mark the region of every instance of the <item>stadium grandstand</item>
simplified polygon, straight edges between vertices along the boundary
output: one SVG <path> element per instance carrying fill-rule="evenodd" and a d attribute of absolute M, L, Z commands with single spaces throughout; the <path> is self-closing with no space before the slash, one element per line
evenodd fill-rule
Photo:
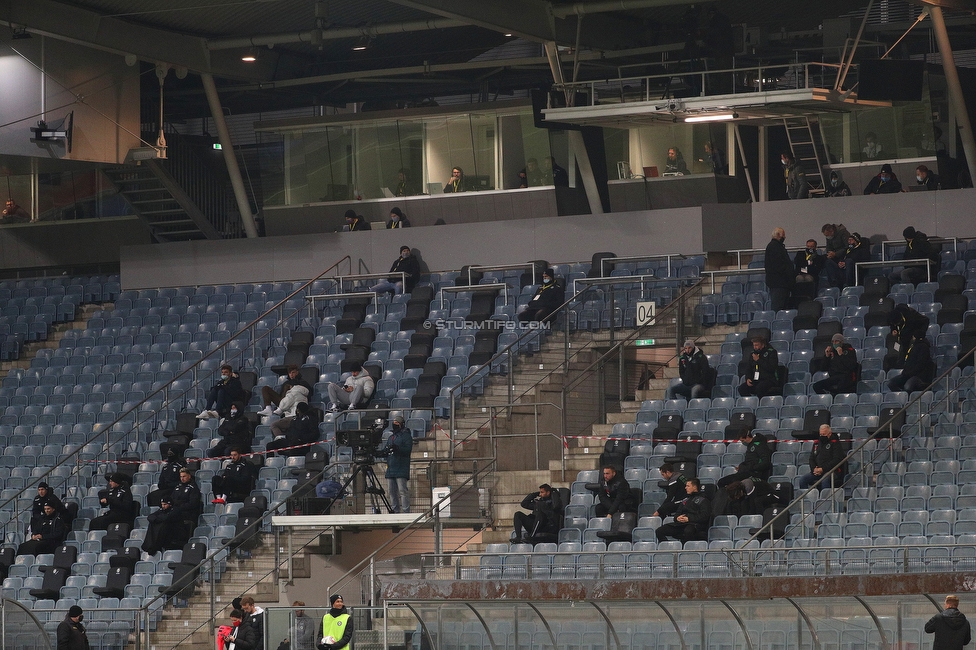
<path fill-rule="evenodd" d="M 0 199 L 0 642 L 3 648 L 73 650 L 82 627 L 91 650 L 222 649 L 235 611 L 263 648 L 465 650 L 817 649 L 940 648 L 930 620 L 956 601 L 963 615 L 976 611 L 976 222 L 972 179 L 976 3 L 969 0 L 829 0 L 814 7 L 772 2 L 649 0 L 448 3 L 441 0 L 277 0 L 272 2 L 37 0 L 0 6 Z M 354 640 L 330 640 L 334 602 L 341 593 Z"/>

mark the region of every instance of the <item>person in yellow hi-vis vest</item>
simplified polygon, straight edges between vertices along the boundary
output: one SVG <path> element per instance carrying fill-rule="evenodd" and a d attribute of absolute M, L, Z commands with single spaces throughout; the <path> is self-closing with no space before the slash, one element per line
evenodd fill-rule
<path fill-rule="evenodd" d="M 353 625 L 351 617 L 348 611 L 344 606 L 341 595 L 336 594 L 330 597 L 331 610 L 323 616 L 322 627 L 322 637 L 321 642 L 318 646 L 318 650 L 343 650 L 349 647 L 353 633 Z"/>

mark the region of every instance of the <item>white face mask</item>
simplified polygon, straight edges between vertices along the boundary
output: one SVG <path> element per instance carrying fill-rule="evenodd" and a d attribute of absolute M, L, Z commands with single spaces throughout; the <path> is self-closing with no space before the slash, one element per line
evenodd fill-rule
<path fill-rule="evenodd" d="M 924 181 L 923 177 L 919 175 L 916 176 L 918 182 L 921 183 Z"/>

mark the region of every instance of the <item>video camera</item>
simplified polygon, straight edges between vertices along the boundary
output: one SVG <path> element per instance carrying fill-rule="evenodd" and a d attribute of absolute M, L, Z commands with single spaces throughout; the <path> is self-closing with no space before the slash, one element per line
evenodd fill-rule
<path fill-rule="evenodd" d="M 382 418 L 376 418 L 370 428 L 347 430 L 341 430 L 337 432 L 337 441 L 339 445 L 351 447 L 353 451 L 353 463 L 358 464 L 372 464 L 382 442 L 383 433 L 386 427 L 386 420 Z"/>

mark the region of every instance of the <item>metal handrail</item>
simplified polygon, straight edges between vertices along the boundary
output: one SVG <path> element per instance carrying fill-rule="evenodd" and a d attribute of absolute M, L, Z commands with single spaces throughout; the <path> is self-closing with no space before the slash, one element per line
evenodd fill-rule
<path fill-rule="evenodd" d="M 667 263 L 668 273 L 670 277 L 672 270 L 671 259 L 687 259 L 689 255 L 674 253 L 667 254 L 643 255 L 603 258 L 601 260 L 601 275 L 606 276 L 606 263 L 612 263 L 632 261 L 651 261 L 661 259 L 666 259 Z"/>
<path fill-rule="evenodd" d="M 700 92 L 698 96 L 707 96 L 705 91 L 707 78 L 719 75 L 740 75 L 744 73 L 755 73 L 755 79 L 758 83 L 754 90 L 741 90 L 732 85 L 732 94 L 747 94 L 767 92 L 777 89 L 777 78 L 772 78 L 772 88 L 763 72 L 783 69 L 794 70 L 799 69 L 801 74 L 796 75 L 797 82 L 802 78 L 802 83 L 795 83 L 792 89 L 828 88 L 833 86 L 832 80 L 828 85 L 811 85 L 811 80 L 816 74 L 811 75 L 811 67 L 825 69 L 841 69 L 841 64 L 821 62 L 785 62 L 780 64 L 771 64 L 756 66 L 703 71 L 685 70 L 659 74 L 562 83 L 553 85 L 553 89 L 571 91 L 589 90 L 589 106 L 597 106 L 597 87 L 603 85 L 615 84 L 620 86 L 629 85 L 644 88 L 644 101 L 650 102 L 664 99 L 659 97 L 651 97 L 650 90 L 653 82 L 668 82 L 675 77 L 698 77 Z M 671 107 L 664 105 L 661 110 Z"/>
<path fill-rule="evenodd" d="M 932 275 L 931 260 L 924 258 L 919 259 L 905 260 L 873 261 L 855 263 L 855 272 L 854 285 L 859 286 L 859 273 L 861 268 L 907 266 L 918 266 L 925 265 L 927 273 L 927 281 L 931 282 Z"/>
<path fill-rule="evenodd" d="M 900 438 L 902 431 L 896 432 L 892 429 L 894 421 L 904 415 L 907 422 L 908 410 L 913 404 L 920 403 L 925 393 L 933 390 L 939 382 L 946 380 L 946 401 L 948 405 L 949 394 L 959 390 L 958 385 L 954 390 L 949 389 L 948 382 L 953 370 L 970 361 L 976 363 L 976 346 L 965 353 L 922 391 L 916 391 L 916 397 L 910 400 L 898 411 L 890 416 L 885 426 L 880 427 L 872 434 L 849 452 L 841 463 L 846 465 L 859 454 L 863 455 L 863 449 L 872 441 Z M 799 503 L 803 515 L 802 509 L 805 497 L 814 489 L 819 490 L 822 484 L 829 478 L 833 483 L 833 471 L 824 474 L 805 491 L 796 496 L 792 502 L 782 508 L 782 511 L 771 520 L 765 523 L 756 534 L 750 537 L 748 541 L 762 539 L 769 535 L 773 529 L 773 523 L 792 514 L 791 510 Z M 832 487 L 831 498 L 853 478 L 866 476 L 865 469 L 870 464 L 873 468 L 873 463 L 862 463 L 857 473 L 847 476 L 841 485 Z M 889 448 L 889 453 L 893 453 L 893 449 Z M 972 355 L 972 360 L 966 359 Z"/>
<path fill-rule="evenodd" d="M 928 238 L 928 243 L 951 243 L 953 252 L 957 254 L 958 252 L 958 241 L 962 238 L 954 237 L 937 237 L 933 236 Z M 904 238 L 899 240 L 885 240 L 881 242 L 881 261 L 887 261 L 886 254 L 888 248 L 897 245 L 905 245 L 905 241 Z"/>

